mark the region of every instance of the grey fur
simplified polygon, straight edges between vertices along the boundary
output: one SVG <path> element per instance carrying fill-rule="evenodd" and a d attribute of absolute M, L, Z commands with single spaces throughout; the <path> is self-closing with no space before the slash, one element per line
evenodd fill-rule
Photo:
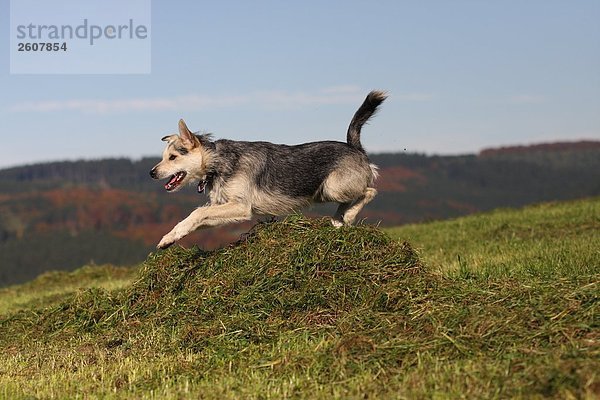
<path fill-rule="evenodd" d="M 179 125 L 180 134 L 162 138 L 169 143 L 163 154 L 163 160 L 149 173 L 156 179 L 171 178 L 165 187 L 170 191 L 175 191 L 184 183 L 198 183 L 198 188 L 203 190 L 205 185 L 209 193 L 209 204 L 196 210 L 163 237 L 158 247 L 164 249 L 195 229 L 250 219 L 254 214 L 271 215 L 283 215 L 299 209 L 313 202 L 336 202 L 340 205 L 332 220 L 333 225 L 352 224 L 357 214 L 378 192 L 372 187 L 377 176 L 377 167 L 370 163 L 360 141 L 361 128 L 375 113 L 386 97 L 382 91 L 371 91 L 355 114 L 348 129 L 347 142 L 323 141 L 290 146 L 265 142 L 249 142 L 226 140 L 212 141 L 209 135 L 192 135 L 182 119 Z M 179 157 L 170 160 L 173 150 L 178 151 Z"/>
<path fill-rule="evenodd" d="M 379 105 L 387 98 L 387 94 L 382 91 L 371 91 L 368 95 L 363 103 L 356 112 L 349 126 L 347 133 L 347 143 L 352 146 L 364 152 L 360 140 L 361 127 L 372 117 L 374 116 Z"/>

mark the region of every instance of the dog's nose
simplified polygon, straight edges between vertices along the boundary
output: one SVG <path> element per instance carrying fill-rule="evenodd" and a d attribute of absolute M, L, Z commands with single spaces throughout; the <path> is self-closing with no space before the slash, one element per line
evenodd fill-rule
<path fill-rule="evenodd" d="M 153 179 L 157 179 L 157 174 L 156 167 L 154 168 L 150 171 L 150 175 Z"/>

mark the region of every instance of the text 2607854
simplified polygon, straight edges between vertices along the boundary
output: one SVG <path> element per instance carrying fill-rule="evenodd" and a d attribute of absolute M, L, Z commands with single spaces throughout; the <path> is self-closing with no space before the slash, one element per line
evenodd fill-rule
<path fill-rule="evenodd" d="M 67 51 L 67 42 L 58 43 L 60 42 L 35 42 L 31 43 L 27 42 L 19 42 L 18 45 L 18 51 L 24 51 L 28 52 L 32 51 L 36 52 L 47 51 L 45 52 L 58 51 Z"/>

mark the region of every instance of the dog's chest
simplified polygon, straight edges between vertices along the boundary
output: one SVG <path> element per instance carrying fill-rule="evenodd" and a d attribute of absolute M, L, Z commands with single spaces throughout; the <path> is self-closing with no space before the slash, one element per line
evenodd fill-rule
<path fill-rule="evenodd" d="M 223 189 L 223 185 L 219 182 L 215 182 L 207 186 L 207 190 L 209 199 L 211 204 L 214 205 L 223 204 L 227 202 L 227 197 Z"/>
<path fill-rule="evenodd" d="M 232 196 L 232 190 L 231 185 L 221 179 L 215 179 L 212 183 L 207 186 L 207 190 L 210 201 L 211 204 L 215 205 L 224 204 L 230 202 L 234 198 L 239 196 Z"/>
<path fill-rule="evenodd" d="M 247 178 L 244 174 L 239 174 L 234 177 L 226 180 L 216 178 L 208 188 L 209 194 L 208 194 L 211 204 L 215 205 L 228 203 L 231 202 L 237 202 L 249 204 L 253 203 L 254 194 L 257 190 L 251 190 L 252 184 L 251 180 Z"/>

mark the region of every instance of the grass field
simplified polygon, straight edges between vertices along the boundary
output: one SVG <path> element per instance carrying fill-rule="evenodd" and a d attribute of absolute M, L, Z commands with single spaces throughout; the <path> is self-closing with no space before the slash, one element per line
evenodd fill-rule
<path fill-rule="evenodd" d="M 530 207 L 520 210 L 505 210 L 453 220 L 382 230 L 367 226 L 333 229 L 326 220 L 309 220 L 295 215 L 281 222 L 260 225 L 240 244 L 211 253 L 177 248 L 151 255 L 140 268 L 128 269 L 105 266 L 86 267 L 71 273 L 49 273 L 27 284 L 0 290 L 0 398 L 257 398 L 600 398 L 600 322 L 598 304 L 600 276 L 600 198 Z"/>

